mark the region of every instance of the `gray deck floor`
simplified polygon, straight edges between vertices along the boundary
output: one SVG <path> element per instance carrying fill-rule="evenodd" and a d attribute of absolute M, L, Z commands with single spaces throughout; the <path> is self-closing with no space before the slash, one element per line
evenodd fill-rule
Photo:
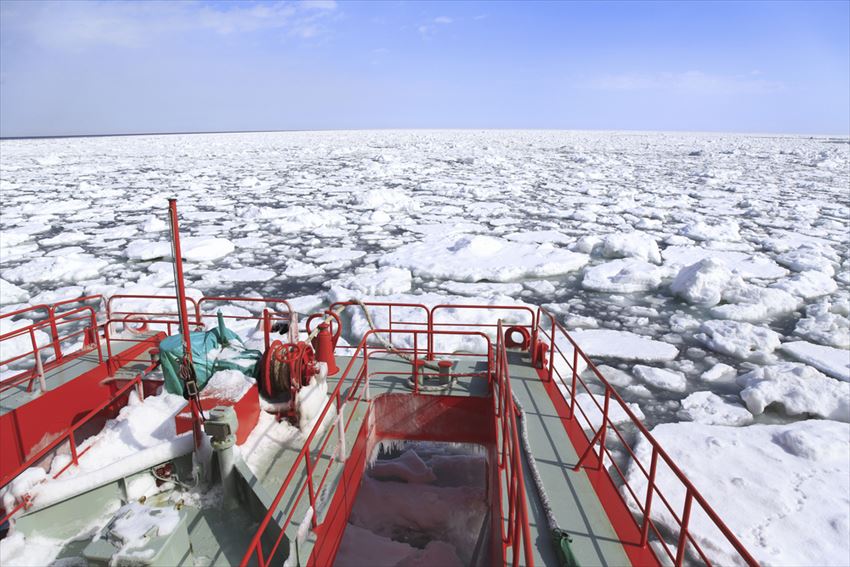
<path fill-rule="evenodd" d="M 604 565 L 617 566 L 631 564 L 584 470 L 572 471 L 578 456 L 535 370 L 517 353 L 509 353 L 509 358 L 512 389 L 524 411 L 529 444 L 559 526 L 570 534 L 573 540 L 571 547 L 580 566 Z M 549 536 L 545 516 L 528 466 L 523 468 L 529 504 L 529 519 L 532 524 L 532 538 L 535 542 L 535 564 L 558 565 Z"/>

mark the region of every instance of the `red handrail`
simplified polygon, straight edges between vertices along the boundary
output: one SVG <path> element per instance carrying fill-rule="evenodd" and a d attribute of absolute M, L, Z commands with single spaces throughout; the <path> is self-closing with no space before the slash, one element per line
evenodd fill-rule
<path fill-rule="evenodd" d="M 260 567 L 266 567 L 269 560 L 275 556 L 287 528 L 306 490 L 314 513 L 311 519 L 311 526 L 317 527 L 316 494 L 320 493 L 331 465 L 336 457 L 332 455 L 324 475 L 320 479 L 318 487 L 313 485 L 310 447 L 314 439 L 318 434 L 331 407 L 335 405 L 338 416 L 341 407 L 355 396 L 368 373 L 368 352 L 385 351 L 382 347 L 368 347 L 369 338 L 376 334 L 390 334 L 390 329 L 372 329 L 365 333 L 325 405 L 289 470 L 250 543 L 239 566 L 246 567 L 255 555 Z M 267 555 L 263 553 L 261 537 L 277 512 L 277 508 L 303 461 L 307 479 L 290 503 L 290 509 L 272 546 L 271 550 Z M 488 365 L 492 363 L 489 353 L 491 350 L 489 337 L 484 333 L 476 331 L 431 331 L 411 329 L 401 330 L 395 329 L 392 333 L 430 333 L 434 332 L 447 335 L 472 335 L 479 336 L 486 340 L 488 345 Z M 341 389 L 362 352 L 364 360 L 343 399 Z M 347 422 L 343 424 L 334 424 L 327 428 L 324 439 L 319 451 L 321 456 L 335 428 L 343 426 L 343 433 L 351 422 L 352 411 Z M 359 397 L 354 406 L 361 402 Z"/>
<path fill-rule="evenodd" d="M 512 567 L 518 567 L 522 551 L 527 567 L 533 567 L 534 561 L 528 516 L 522 457 L 516 420 L 518 410 L 513 398 L 502 321 L 499 319 L 497 327 L 496 365 L 494 386 L 498 391 L 493 393 L 496 427 L 501 435 L 501 447 L 498 464 L 500 481 L 504 480 L 508 497 L 507 525 L 500 519 L 503 552 L 510 548 Z M 501 484 L 497 491 L 501 516 L 504 516 L 502 497 L 502 489 Z"/>
<path fill-rule="evenodd" d="M 26 381 L 44 377 L 40 351 L 45 348 L 53 347 L 55 359 L 49 363 L 55 365 L 72 355 L 80 354 L 96 349 L 98 353 L 98 362 L 104 362 L 97 330 L 98 326 L 94 309 L 89 306 L 82 306 L 63 312 L 57 316 L 52 308 L 47 308 L 48 319 L 35 322 L 0 335 L 0 342 L 18 337 L 29 333 L 32 349 L 0 361 L 1 367 L 31 356 L 35 357 L 34 368 L 19 373 L 0 382 L 0 391 L 13 387 Z M 64 336 L 59 335 L 58 326 L 66 324 L 74 323 L 88 319 L 89 325 L 80 330 L 72 332 Z M 81 335 L 84 337 L 83 347 L 71 352 L 63 352 L 61 343 Z M 35 338 L 35 332 L 48 326 L 51 331 L 51 340 L 45 345 L 39 346 Z M 16 313 L 27 312 L 36 308 L 19 310 L 5 315 L 10 316 Z M 83 312 L 89 315 L 79 317 Z"/>
<path fill-rule="evenodd" d="M 602 413 L 602 423 L 588 440 L 588 447 L 579 460 L 577 469 L 591 453 L 600 467 L 606 457 L 621 478 L 625 489 L 629 492 L 642 516 L 640 524 L 635 521 L 641 535 L 639 544 L 642 548 L 648 544 L 649 530 L 652 529 L 668 557 L 677 566 L 682 564 L 687 543 L 693 545 L 702 560 L 709 565 L 713 564 L 688 530 L 693 504 L 697 504 L 734 549 L 747 564 L 755 566 L 759 564 L 656 440 L 562 325 L 556 321 L 553 315 L 541 307 L 537 316 L 537 330 L 540 336 L 550 339 L 549 352 L 548 380 L 559 378 L 570 394 L 570 419 L 576 418 L 575 409 L 579 410 L 590 425 L 587 414 L 576 400 L 577 387 L 581 385 L 590 396 L 597 410 Z M 609 429 L 614 433 L 637 467 L 647 477 L 647 488 L 643 505 L 605 443 L 606 433 Z M 611 403 L 615 403 L 628 418 L 628 423 L 636 429 L 640 437 L 652 447 L 649 472 L 647 471 L 625 439 L 622 433 L 609 417 Z M 675 512 L 655 481 L 659 456 L 685 489 L 684 507 L 681 518 Z M 661 530 L 651 516 L 653 498 L 656 492 L 679 525 L 676 555 L 672 553 L 664 540 Z M 580 356 L 595 377 L 604 387 L 604 400 L 601 408 L 585 381 L 579 375 L 577 363 Z M 555 356 L 559 356 L 571 371 L 571 384 L 567 384 L 554 364 Z M 572 364 L 557 345 L 556 336 L 563 336 L 573 349 Z M 544 317 L 549 320 L 551 332 L 547 333 L 541 323 Z M 619 490 L 618 494 L 624 506 L 629 506 Z M 598 454 L 593 450 L 598 442 L 599 446 Z"/>

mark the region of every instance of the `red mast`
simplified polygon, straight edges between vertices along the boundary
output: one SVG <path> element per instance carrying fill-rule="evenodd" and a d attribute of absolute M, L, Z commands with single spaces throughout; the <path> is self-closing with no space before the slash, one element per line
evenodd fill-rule
<path fill-rule="evenodd" d="M 174 277 L 178 306 L 178 312 L 180 328 L 183 341 L 183 358 L 180 370 L 180 375 L 184 383 L 184 393 L 188 399 L 193 423 L 193 435 L 196 448 L 200 447 L 202 439 L 202 427 L 203 419 L 195 373 L 192 358 L 190 330 L 186 306 L 186 298 L 179 233 L 176 198 L 169 198 L 169 210 L 172 241 L 172 254 L 174 265 Z"/>

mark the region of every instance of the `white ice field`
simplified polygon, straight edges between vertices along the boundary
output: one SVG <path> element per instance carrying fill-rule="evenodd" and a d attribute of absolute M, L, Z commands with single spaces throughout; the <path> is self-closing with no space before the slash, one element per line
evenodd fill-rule
<path fill-rule="evenodd" d="M 489 131 L 376 131 L 152 136 L 0 141 L 0 298 L 4 310 L 88 293 L 169 293 L 172 283 L 166 222 L 166 197 L 179 197 L 189 287 L 204 293 L 250 293 L 298 298 L 293 305 L 305 312 L 349 296 L 429 303 L 456 301 L 541 304 L 556 313 L 629 403 L 639 408 L 660 441 L 761 563 L 783 565 L 847 565 L 850 561 L 850 148 L 847 139 L 698 134 Z M 355 317 L 353 343 L 367 325 Z M 0 359 L 14 356 L 5 344 Z"/>

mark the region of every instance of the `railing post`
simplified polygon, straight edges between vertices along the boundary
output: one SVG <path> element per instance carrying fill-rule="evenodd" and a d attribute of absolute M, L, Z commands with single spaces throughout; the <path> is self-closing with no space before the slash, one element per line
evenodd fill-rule
<path fill-rule="evenodd" d="M 651 508 L 653 499 L 654 484 L 657 466 L 658 454 L 657 448 L 654 444 L 651 458 L 650 471 L 648 479 L 648 488 L 644 508 L 644 514 L 642 526 L 640 543 L 641 547 L 646 546 L 648 539 L 648 534 L 650 519 Z"/>
<path fill-rule="evenodd" d="M 338 459 L 341 463 L 345 463 L 347 458 L 347 451 L 344 424 L 344 404 L 341 404 L 339 394 L 337 394 L 337 422 L 339 441 Z"/>
<path fill-rule="evenodd" d="M 141 375 L 137 375 L 135 379 L 136 385 L 136 392 L 140 402 L 144 402 L 144 392 Z"/>
<path fill-rule="evenodd" d="M 687 532 L 693 497 L 693 494 L 689 485 L 686 490 L 686 494 L 682 519 L 681 530 L 678 542 L 677 553 L 675 564 L 678 567 L 682 565 L 685 552 L 685 548 L 687 544 Z"/>
<path fill-rule="evenodd" d="M 570 419 L 574 419 L 575 415 L 575 405 L 577 382 L 577 374 L 578 352 L 576 345 L 573 345 L 573 352 L 572 377 L 570 395 Z"/>
<path fill-rule="evenodd" d="M 58 334 L 58 330 L 56 322 L 55 317 L 54 309 L 51 307 L 48 311 L 50 331 L 51 333 L 51 339 L 56 360 L 58 361 L 62 358 Z"/>
<path fill-rule="evenodd" d="M 264 308 L 263 313 L 263 330 L 265 351 L 268 351 L 270 344 L 270 339 L 271 327 L 269 310 L 266 308 Z"/>
<path fill-rule="evenodd" d="M 555 338 L 556 328 L 554 318 L 550 316 L 550 334 L 549 357 L 547 375 L 549 382 L 554 378 L 554 359 L 556 351 L 556 336 Z M 545 358 L 541 348 L 541 368 Z"/>
<path fill-rule="evenodd" d="M 312 480 L 312 468 L 310 462 L 310 450 L 308 445 L 305 445 L 305 462 L 309 497 L 310 505 L 313 510 L 313 513 L 311 517 L 311 525 L 314 529 L 316 526 L 316 518 L 317 514 L 314 488 Z"/>
<path fill-rule="evenodd" d="M 603 406 L 603 418 L 601 428 L 599 458 L 599 467 L 604 469 L 604 456 L 606 436 L 608 424 L 608 417 L 610 402 L 610 395 L 611 391 L 610 387 L 606 386 L 604 403 Z"/>
<path fill-rule="evenodd" d="M 76 444 L 74 437 L 74 430 L 70 430 L 68 435 L 70 451 L 72 459 L 72 464 L 78 465 L 77 451 Z"/>
<path fill-rule="evenodd" d="M 101 344 L 100 339 L 100 334 L 98 330 L 97 318 L 93 309 L 92 311 L 91 318 L 91 326 L 90 331 L 93 336 L 94 341 L 98 352 L 98 359 L 101 364 L 103 361 L 103 356 Z"/>
<path fill-rule="evenodd" d="M 42 393 L 47 391 L 46 383 L 43 366 L 33 328 L 30 326 L 29 332 L 31 339 L 35 361 L 36 371 L 38 376 L 39 384 Z"/>

